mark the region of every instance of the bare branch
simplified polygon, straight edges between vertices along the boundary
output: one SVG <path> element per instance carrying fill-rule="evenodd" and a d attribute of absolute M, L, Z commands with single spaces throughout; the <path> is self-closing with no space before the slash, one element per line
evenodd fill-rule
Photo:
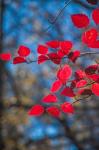
<path fill-rule="evenodd" d="M 60 16 L 61 16 L 65 9 L 73 0 L 69 0 L 66 4 L 66 1 L 64 7 L 60 10 L 58 14 L 53 21 L 50 21 L 51 25 L 50 25 L 46 28 L 44 32 L 47 33 L 45 32 L 49 32 L 48 31 L 56 22 Z"/>

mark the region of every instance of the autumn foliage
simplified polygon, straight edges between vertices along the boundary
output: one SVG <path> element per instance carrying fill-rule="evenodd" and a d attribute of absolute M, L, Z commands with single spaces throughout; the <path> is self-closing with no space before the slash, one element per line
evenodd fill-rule
<path fill-rule="evenodd" d="M 79 97 L 83 97 L 84 95 L 84 98 L 92 96 L 92 95 L 99 96 L 99 65 L 96 61 L 93 65 L 88 66 L 83 70 L 78 68 L 75 72 L 73 69 L 69 64 L 65 64 L 63 63 L 63 59 L 68 59 L 68 61 L 76 65 L 76 62 L 78 58 L 82 57 L 83 53 L 79 50 L 74 49 L 74 43 L 71 41 L 66 40 L 62 41 L 56 40 L 51 40 L 53 41 L 49 41 L 44 44 L 39 44 L 37 48 L 38 58 L 37 60 L 38 64 L 42 64 L 49 60 L 53 63 L 59 66 L 56 75 L 56 79 L 51 85 L 49 94 L 44 96 L 41 100 L 41 104 L 37 104 L 32 107 L 27 113 L 31 116 L 40 116 L 45 113 L 47 113 L 52 116 L 55 117 L 59 117 L 62 113 L 66 114 L 70 114 L 74 113 L 74 104 L 80 100 Z M 71 15 L 71 19 L 73 24 L 78 30 L 85 29 L 81 36 L 81 42 L 89 48 L 96 49 L 97 53 L 99 50 L 99 30 L 98 32 L 97 27 L 99 24 L 99 8 L 97 8 L 92 11 L 92 14 L 90 18 L 85 14 L 81 13 L 82 14 L 73 14 Z M 30 55 L 31 51 L 28 47 L 22 45 L 18 48 L 17 53 L 17 57 L 16 55 L 13 59 L 13 64 L 27 63 L 27 57 Z M 61 103 L 58 98 L 56 93 L 58 92 L 63 97 L 69 97 L 73 99 L 73 102 L 67 102 L 65 101 Z M 7 61 L 11 60 L 11 54 L 9 53 L 2 53 L 4 54 L 0 54 L 0 59 Z M 90 27 L 90 22 L 93 21 L 95 25 L 95 27 Z M 96 3 L 91 3 L 91 0 L 86 0 L 90 3 L 94 5 Z M 45 105 L 48 104 L 50 105 Z"/>

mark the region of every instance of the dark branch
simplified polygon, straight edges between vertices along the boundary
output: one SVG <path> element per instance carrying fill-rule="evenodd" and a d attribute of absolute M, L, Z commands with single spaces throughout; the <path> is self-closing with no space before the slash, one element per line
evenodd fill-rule
<path fill-rule="evenodd" d="M 73 0 L 69 0 L 66 4 L 66 1 L 64 7 L 60 10 L 58 14 L 53 21 L 50 21 L 51 25 L 50 25 L 46 28 L 44 32 L 47 33 L 45 32 L 49 32 L 48 31 L 56 22 L 60 16 L 61 16 L 65 9 Z"/>

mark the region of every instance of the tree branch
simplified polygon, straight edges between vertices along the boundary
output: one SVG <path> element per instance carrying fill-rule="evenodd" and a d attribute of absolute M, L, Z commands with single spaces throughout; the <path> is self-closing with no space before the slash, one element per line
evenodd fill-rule
<path fill-rule="evenodd" d="M 44 33 L 47 33 L 50 28 L 55 24 L 58 19 L 62 14 L 65 9 L 73 0 L 69 0 L 66 4 L 66 1 L 64 7 L 60 10 L 58 14 L 53 21 L 50 21 L 51 25 L 50 25 L 45 29 Z"/>
<path fill-rule="evenodd" d="M 83 52 L 85 53 L 81 53 L 79 57 L 82 57 L 88 55 L 94 55 L 99 54 L 99 52 Z M 37 59 L 35 60 L 29 60 L 25 62 L 22 63 L 27 63 L 27 64 L 31 63 L 38 62 L 38 59 Z M 68 56 L 66 56 L 61 59 L 69 58 L 68 57 Z M 56 60 L 60 58 L 58 58 L 53 58 L 53 60 Z M 47 60 L 51 60 L 49 57 Z M 39 59 L 40 60 L 46 60 L 44 59 Z"/>

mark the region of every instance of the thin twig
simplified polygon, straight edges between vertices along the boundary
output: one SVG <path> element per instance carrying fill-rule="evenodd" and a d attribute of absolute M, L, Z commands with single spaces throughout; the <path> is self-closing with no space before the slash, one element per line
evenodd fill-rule
<path fill-rule="evenodd" d="M 65 9 L 72 1 L 73 0 L 69 0 L 66 4 L 66 1 L 64 7 L 60 10 L 58 14 L 53 21 L 50 21 L 51 25 L 50 25 L 46 28 L 44 32 L 47 33 L 50 28 L 55 24 L 58 19 L 62 14 Z"/>
<path fill-rule="evenodd" d="M 87 97 L 80 99 L 75 100 L 77 101 L 72 102 L 72 104 L 74 104 L 84 99 L 86 99 L 90 97 L 90 95 L 87 96 Z"/>
<path fill-rule="evenodd" d="M 82 54 L 78 57 L 82 57 L 86 55 L 95 54 L 99 54 L 99 52 L 83 52 L 85 53 L 80 53 Z"/>

